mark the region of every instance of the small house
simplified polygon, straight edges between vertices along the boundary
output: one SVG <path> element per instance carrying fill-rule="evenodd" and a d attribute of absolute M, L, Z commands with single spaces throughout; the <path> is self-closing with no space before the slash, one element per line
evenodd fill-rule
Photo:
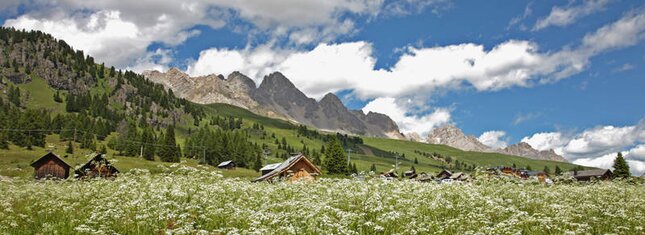
<path fill-rule="evenodd" d="M 236 166 L 236 164 L 231 160 L 227 161 L 225 161 L 221 163 L 217 166 L 217 168 L 222 169 L 234 169 Z"/>
<path fill-rule="evenodd" d="M 291 157 L 285 161 L 281 163 L 272 164 L 266 166 L 261 169 L 262 175 L 254 180 L 255 182 L 260 181 L 272 181 L 279 178 L 287 178 L 291 181 L 314 180 L 316 176 L 323 174 L 312 162 L 307 159 L 305 155 L 301 154 L 296 155 Z"/>
<path fill-rule="evenodd" d="M 454 181 L 463 181 L 468 179 L 468 176 L 465 174 L 461 172 L 458 172 L 453 174 L 448 178 L 451 179 Z"/>
<path fill-rule="evenodd" d="M 593 170 L 574 171 L 573 177 L 577 179 L 575 180 L 582 181 L 588 181 L 592 179 L 607 180 L 611 179 L 613 177 L 613 173 L 608 169 L 595 169 Z"/>
<path fill-rule="evenodd" d="M 434 181 L 434 176 L 428 174 L 424 172 L 420 173 L 419 173 L 417 177 L 414 180 L 421 182 L 427 182 Z"/>
<path fill-rule="evenodd" d="M 394 169 L 389 170 L 391 171 L 386 172 L 382 172 L 380 173 L 380 177 L 386 179 L 394 179 L 398 178 L 398 174 L 394 171 Z"/>
<path fill-rule="evenodd" d="M 42 157 L 32 163 L 31 165 L 35 170 L 35 175 L 34 175 L 36 179 L 48 179 L 52 178 L 65 179 L 69 177 L 71 166 L 68 164 L 58 156 L 52 152 L 49 152 Z"/>
<path fill-rule="evenodd" d="M 403 175 L 403 176 L 407 178 L 412 179 L 417 177 L 416 170 L 413 168 L 409 170 L 404 172 Z"/>
<path fill-rule="evenodd" d="M 437 174 L 436 178 L 439 179 L 446 179 L 451 177 L 453 173 L 448 170 L 445 169 L 443 170 L 439 173 Z"/>
<path fill-rule="evenodd" d="M 93 157 L 86 163 L 74 171 L 77 178 L 86 178 L 105 177 L 103 178 L 110 177 L 116 177 L 119 172 L 106 158 L 105 154 L 97 154 Z"/>

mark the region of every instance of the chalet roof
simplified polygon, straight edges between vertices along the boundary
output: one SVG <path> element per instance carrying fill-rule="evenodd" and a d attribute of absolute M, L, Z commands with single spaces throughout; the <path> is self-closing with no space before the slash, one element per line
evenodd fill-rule
<path fill-rule="evenodd" d="M 80 167 L 77 168 L 76 171 L 79 172 L 83 170 L 83 169 L 90 168 L 91 164 L 95 162 L 103 160 L 104 161 L 109 165 L 110 170 L 112 170 L 117 173 L 119 173 L 119 170 L 114 167 L 104 156 L 106 156 L 103 154 L 96 154 L 95 156 L 90 159 L 90 160 Z"/>
<path fill-rule="evenodd" d="M 298 154 L 298 155 L 293 156 L 281 163 L 271 164 L 272 165 L 280 164 L 276 167 L 270 172 L 255 179 L 254 181 L 260 181 L 269 179 L 287 170 L 296 163 L 301 160 L 303 160 L 310 164 L 316 170 L 318 174 L 322 173 L 302 154 Z M 265 168 L 268 168 L 264 170 L 270 170 L 269 165 L 264 167 L 261 170 Z"/>
<path fill-rule="evenodd" d="M 283 163 L 272 163 L 274 164 L 269 164 L 261 168 L 260 171 L 273 170 L 275 169 Z"/>
<path fill-rule="evenodd" d="M 226 166 L 232 163 L 233 161 L 231 160 L 227 160 L 229 161 L 225 161 L 219 164 L 218 167 L 221 167 Z"/>
<path fill-rule="evenodd" d="M 464 174 L 462 172 L 458 172 L 453 174 L 448 178 L 454 179 L 457 179 L 463 176 Z"/>
<path fill-rule="evenodd" d="M 44 163 L 47 159 L 52 158 L 57 161 L 59 161 L 64 164 L 64 166 L 70 168 L 72 167 L 68 164 L 62 159 L 57 155 L 52 152 L 49 152 L 43 156 L 35 161 L 31 164 L 32 167 L 36 167 Z"/>
<path fill-rule="evenodd" d="M 525 171 L 526 175 L 531 176 L 538 176 L 540 174 L 544 174 L 544 172 L 538 171 Z"/>
<path fill-rule="evenodd" d="M 611 171 L 607 169 L 592 169 L 594 170 L 589 170 L 577 171 L 574 175 L 574 177 L 588 177 L 601 176 L 608 172 L 611 173 Z"/>

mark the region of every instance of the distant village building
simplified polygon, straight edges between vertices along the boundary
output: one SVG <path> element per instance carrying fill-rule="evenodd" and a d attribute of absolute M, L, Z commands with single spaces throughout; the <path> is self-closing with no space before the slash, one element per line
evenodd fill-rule
<path fill-rule="evenodd" d="M 389 170 L 391 171 L 386 172 L 382 172 L 380 173 L 380 177 L 386 179 L 396 179 L 398 178 L 398 174 L 394 171 L 394 169 Z"/>
<path fill-rule="evenodd" d="M 453 173 L 448 170 L 445 169 L 443 170 L 437 174 L 436 178 L 441 180 L 442 179 L 446 179 L 451 177 Z"/>
<path fill-rule="evenodd" d="M 435 179 L 436 178 L 432 175 L 428 174 L 424 172 L 420 173 L 418 175 L 414 180 L 421 182 L 425 182 L 434 181 Z"/>
<path fill-rule="evenodd" d="M 416 170 L 414 169 L 410 169 L 412 170 L 405 171 L 403 174 L 403 176 L 407 178 L 412 179 L 416 178 L 418 175 L 416 174 Z"/>
<path fill-rule="evenodd" d="M 217 166 L 217 168 L 222 169 L 234 169 L 236 166 L 236 164 L 231 160 L 227 161 L 225 161 L 221 163 Z"/>
<path fill-rule="evenodd" d="M 468 176 L 465 174 L 461 172 L 458 172 L 453 174 L 448 178 L 453 180 L 456 181 L 463 181 L 468 179 Z"/>
<path fill-rule="evenodd" d="M 594 170 L 573 171 L 573 176 L 576 180 L 581 181 L 589 181 L 592 179 L 604 180 L 608 180 L 612 178 L 613 174 L 611 170 L 607 169 L 592 169 Z"/>
<path fill-rule="evenodd" d="M 35 179 L 48 179 L 52 178 L 65 179 L 69 177 L 71 166 L 64 161 L 58 156 L 52 152 L 49 152 L 31 164 L 35 171 Z"/>
<path fill-rule="evenodd" d="M 302 154 L 298 154 L 291 157 L 285 161 L 281 163 L 271 164 L 261 168 L 262 175 L 254 180 L 255 182 L 260 181 L 272 181 L 279 178 L 286 178 L 291 181 L 310 180 L 314 180 L 316 176 L 318 176 L 322 174 L 320 170 L 310 161 Z"/>
<path fill-rule="evenodd" d="M 106 158 L 105 154 L 97 154 L 93 157 L 86 163 L 77 169 L 76 169 L 75 173 L 77 178 L 86 178 L 105 177 L 103 178 L 110 177 L 116 177 L 119 172 Z"/>

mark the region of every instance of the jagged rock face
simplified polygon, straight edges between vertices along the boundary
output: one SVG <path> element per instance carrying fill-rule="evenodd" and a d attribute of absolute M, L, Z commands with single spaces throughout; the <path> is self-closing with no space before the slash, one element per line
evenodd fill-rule
<path fill-rule="evenodd" d="M 411 132 L 409 133 L 405 133 L 405 139 L 412 141 L 418 142 L 422 142 L 423 140 L 419 134 L 415 132 Z"/>
<path fill-rule="evenodd" d="M 334 94 L 328 94 L 318 102 L 314 99 L 308 97 L 303 93 L 287 78 L 282 74 L 278 72 L 265 76 L 261 84 L 256 88 L 253 80 L 238 72 L 234 72 L 225 79 L 222 75 L 211 75 L 192 78 L 174 67 L 167 72 L 149 71 L 144 72 L 144 76 L 154 82 L 162 84 L 180 97 L 202 104 L 215 103 L 225 103 L 244 108 L 261 115 L 286 119 L 325 130 L 381 137 L 402 138 L 396 123 L 384 114 L 370 112 L 366 115 L 361 111 L 349 111 Z"/>
<path fill-rule="evenodd" d="M 441 144 L 467 151 L 494 152 L 540 160 L 548 160 L 566 162 L 566 159 L 555 153 L 552 149 L 550 150 L 539 151 L 531 147 L 528 143 L 522 142 L 507 147 L 503 149 L 494 149 L 481 143 L 475 136 L 467 136 L 458 128 L 452 125 L 445 125 L 435 129 L 429 134 L 427 141 L 432 144 Z"/>
<path fill-rule="evenodd" d="M 521 156 L 533 159 L 544 160 L 548 160 L 566 162 L 566 159 L 559 155 L 555 153 L 553 149 L 541 151 L 539 151 L 533 148 L 529 144 L 524 142 L 518 143 L 499 150 L 500 153 L 511 155 Z"/>
<path fill-rule="evenodd" d="M 178 96 L 194 102 L 203 104 L 212 103 L 226 103 L 248 109 L 258 106 L 257 102 L 252 99 L 249 94 L 255 89 L 255 85 L 251 79 L 239 73 L 233 73 L 226 79 L 221 75 L 212 75 L 197 77 L 191 77 L 175 68 L 171 68 L 168 72 L 164 73 L 156 71 L 147 71 L 142 74 L 151 81 L 161 84 L 170 89 Z"/>
<path fill-rule="evenodd" d="M 436 128 L 429 134 L 427 139 L 428 143 L 435 144 L 441 144 L 446 145 L 463 150 L 468 151 L 477 151 L 481 152 L 485 151 L 490 150 L 490 148 L 478 141 L 476 137 L 472 136 L 467 136 L 458 128 L 452 125 L 445 125 L 438 128 Z"/>

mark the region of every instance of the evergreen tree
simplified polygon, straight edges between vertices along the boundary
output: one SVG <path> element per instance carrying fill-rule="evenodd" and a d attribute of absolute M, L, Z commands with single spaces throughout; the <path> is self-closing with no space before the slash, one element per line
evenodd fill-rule
<path fill-rule="evenodd" d="M 376 174 L 377 170 L 375 164 L 372 164 L 370 168 L 371 173 L 372 172 L 375 172 Z"/>
<path fill-rule="evenodd" d="M 547 166 L 545 166 L 543 170 L 543 171 L 546 175 L 550 175 L 551 171 L 550 173 L 550 168 Z"/>
<path fill-rule="evenodd" d="M 418 160 L 417 157 L 415 157 L 414 162 L 414 164 L 418 164 Z"/>
<path fill-rule="evenodd" d="M 9 145 L 7 136 L 5 132 L 0 132 L 0 149 L 9 149 Z"/>
<path fill-rule="evenodd" d="M 558 176 L 562 175 L 562 169 L 557 165 L 556 164 L 555 170 L 555 174 Z"/>
<path fill-rule="evenodd" d="M 154 161 L 155 147 L 155 141 L 154 132 L 150 127 L 146 127 L 148 128 L 145 128 L 141 136 L 141 141 L 140 139 L 141 144 L 143 147 L 143 157 L 144 159 Z"/>
<path fill-rule="evenodd" d="M 255 157 L 255 160 L 253 165 L 253 169 L 257 172 L 259 172 L 259 171 L 262 167 L 262 162 L 261 157 L 258 153 Z"/>
<path fill-rule="evenodd" d="M 345 174 L 348 172 L 346 158 L 344 151 L 337 137 L 333 137 L 330 143 L 328 143 L 325 155 L 324 163 L 325 167 L 330 174 Z"/>
<path fill-rule="evenodd" d="M 530 165 L 527 165 L 526 168 L 526 170 L 531 171 L 532 169 Z"/>
<path fill-rule="evenodd" d="M 631 176 L 629 166 L 623 156 L 621 152 L 618 152 L 617 156 L 614 161 L 613 167 L 614 169 L 614 176 L 618 178 L 626 178 Z"/>
<path fill-rule="evenodd" d="M 66 148 L 66 153 L 71 154 L 75 153 L 74 152 L 74 149 L 72 141 L 68 141 L 67 150 Z"/>
<path fill-rule="evenodd" d="M 107 154 L 108 150 L 107 152 L 107 148 L 106 145 L 102 145 L 100 151 L 101 154 Z"/>
<path fill-rule="evenodd" d="M 168 162 L 179 162 L 179 158 L 178 156 L 175 137 L 174 128 L 173 126 L 169 125 L 166 130 L 162 144 L 162 145 L 159 149 L 158 157 L 159 156 L 161 160 L 161 161 Z"/>
<path fill-rule="evenodd" d="M 60 95 L 60 91 L 58 90 L 57 90 L 53 97 L 55 102 L 60 103 L 64 102 L 63 101 Z"/>
<path fill-rule="evenodd" d="M 515 168 L 513 169 L 517 168 L 516 164 L 514 162 L 512 165 L 512 168 Z"/>

